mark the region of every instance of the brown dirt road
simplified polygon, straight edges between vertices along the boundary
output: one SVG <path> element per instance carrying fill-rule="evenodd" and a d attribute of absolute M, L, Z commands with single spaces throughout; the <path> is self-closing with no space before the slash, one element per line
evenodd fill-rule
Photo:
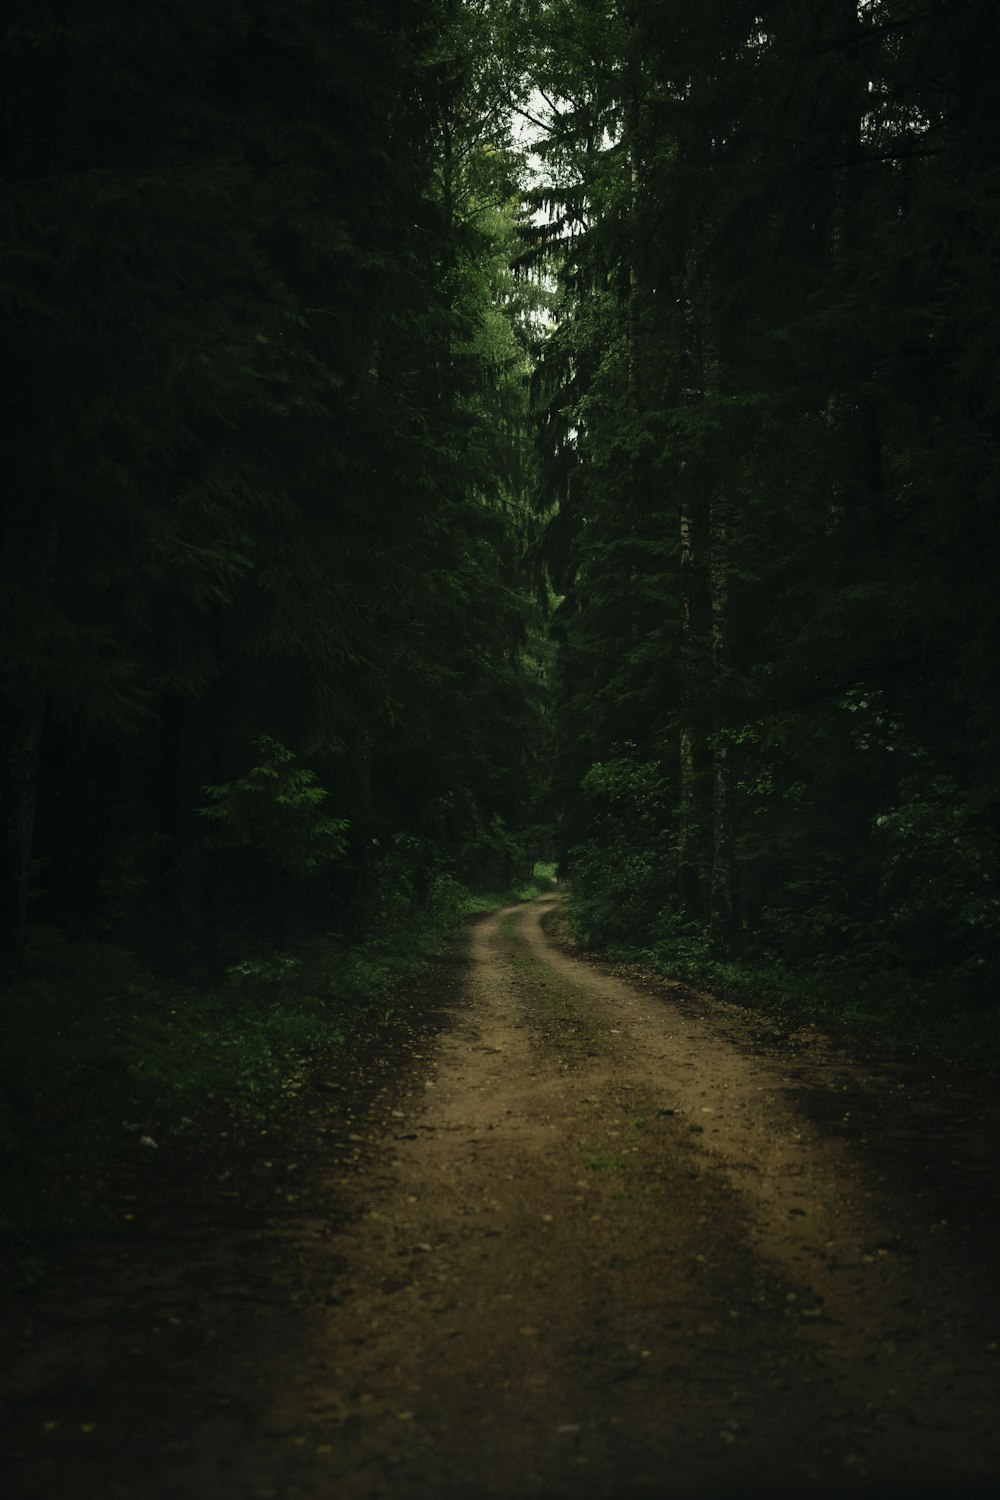
<path fill-rule="evenodd" d="M 16 1495 L 38 1500 L 265 1500 L 529 1500 L 764 1495 L 958 1495 L 995 1492 L 1000 1478 L 1000 1365 L 998 1361 L 996 1102 L 983 1087 L 922 1062 L 858 1062 L 813 1029 L 778 1036 L 759 1016 L 668 982 L 581 961 L 545 934 L 556 895 L 493 915 L 472 927 L 467 951 L 435 971 L 439 1029 L 339 1134 L 312 1111 L 304 1147 L 269 1192 L 270 1211 L 228 1185 L 237 1205 L 223 1223 L 183 1224 L 167 1245 L 161 1225 L 127 1261 L 113 1254 L 105 1283 L 93 1261 L 80 1270 L 74 1307 L 21 1315 L 5 1385 Z"/>

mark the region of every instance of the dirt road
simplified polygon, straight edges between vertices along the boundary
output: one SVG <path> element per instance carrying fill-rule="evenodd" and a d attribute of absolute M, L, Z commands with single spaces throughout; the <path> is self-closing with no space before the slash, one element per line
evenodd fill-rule
<path fill-rule="evenodd" d="M 779 1037 L 746 1011 L 652 978 L 621 976 L 577 959 L 545 935 L 555 896 L 493 915 L 471 930 L 470 951 L 438 976 L 442 1029 L 344 1136 L 319 1125 L 311 1158 L 287 1164 L 268 1224 L 232 1222 L 220 1237 L 151 1248 L 127 1285 L 108 1288 L 102 1322 L 114 1327 L 125 1306 L 158 1308 L 160 1336 L 143 1319 L 105 1340 L 91 1375 L 63 1325 L 57 1354 L 23 1346 L 13 1364 L 17 1493 L 147 1500 L 306 1496 L 310 1500 L 423 1500 L 821 1494 L 985 1494 L 1000 1478 L 1000 1368 L 997 1351 L 995 1108 L 946 1070 L 854 1062 L 814 1030 Z M 292 1171 L 313 1181 L 285 1192 Z"/>

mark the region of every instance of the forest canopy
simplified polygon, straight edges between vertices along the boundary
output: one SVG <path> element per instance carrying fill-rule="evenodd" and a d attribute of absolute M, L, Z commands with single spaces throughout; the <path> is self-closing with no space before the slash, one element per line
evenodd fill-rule
<path fill-rule="evenodd" d="M 778 0 L 773 4 L 631 0 L 232 0 L 227 5 L 15 4 L 4 38 L 4 320 L 12 395 L 4 407 L 2 760 L 4 971 L 23 975 L 34 931 L 120 946 L 166 974 L 214 973 L 256 946 L 326 936 L 359 943 L 461 886 L 507 888 L 557 847 L 581 938 L 686 973 L 720 965 L 829 975 L 915 1003 L 990 1004 L 1000 979 L 997 406 L 994 358 L 1000 146 L 992 73 L 999 16 L 985 0 Z"/>
<path fill-rule="evenodd" d="M 22 6 L 5 43 L 7 269 L 3 297 L 16 389 L 3 414 L 9 471 L 4 519 L 4 948 L 8 972 L 23 963 L 26 919 L 136 948 L 180 972 L 239 956 L 248 943 L 329 932 L 361 937 L 391 908 L 420 906 L 443 877 L 502 886 L 531 866 L 532 778 L 540 747 L 538 669 L 527 640 L 534 616 L 519 578 L 531 480 L 523 297 L 509 270 L 520 174 L 491 70 L 466 46 L 460 4 L 237 2 L 220 8 L 181 0 L 147 10 L 101 0 L 89 5 Z"/>
<path fill-rule="evenodd" d="M 998 40 L 996 8 L 973 1 L 942 7 L 879 0 L 690 5 L 549 3 L 535 8 L 534 70 L 547 132 L 537 147 L 548 169 L 532 200 L 546 212 L 528 228 L 522 266 L 546 265 L 558 288 L 554 328 L 540 349 L 534 379 L 547 524 L 542 551 L 557 594 L 554 805 L 580 932 L 594 941 L 694 971 L 711 960 L 847 974 L 845 989 L 973 1007 L 996 999 L 999 925 L 996 854 L 998 816 L 997 389 L 990 365 L 998 247 L 997 113 L 989 75 Z"/>

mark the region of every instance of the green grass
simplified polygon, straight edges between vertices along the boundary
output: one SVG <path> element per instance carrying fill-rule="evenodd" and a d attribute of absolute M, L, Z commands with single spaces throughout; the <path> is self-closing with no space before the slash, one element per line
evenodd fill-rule
<path fill-rule="evenodd" d="M 134 1150 L 143 1137 L 159 1146 L 176 1134 L 198 1129 L 202 1117 L 265 1122 L 302 1089 L 311 1065 L 322 1057 L 327 1073 L 336 1073 L 338 1055 L 347 1059 L 353 1041 L 378 1030 L 400 997 L 467 915 L 525 897 L 525 890 L 476 896 L 450 880 L 442 883 L 430 908 L 355 946 L 334 938 L 301 943 L 291 950 L 249 953 L 212 984 L 192 985 L 163 980 L 124 949 L 108 944 L 68 942 L 52 928 L 33 930 L 28 977 L 0 1000 L 4 1043 L 0 1053 L 0 1192 L 2 1232 L 23 1258 L 80 1223 L 76 1208 L 70 1211 L 76 1184 Z"/>
<path fill-rule="evenodd" d="M 528 880 L 506 891 L 491 891 L 475 894 L 469 894 L 464 909 L 470 913 L 493 910 L 497 907 L 520 901 L 528 901 L 548 892 L 555 886 L 555 862 L 535 862 L 532 874 Z"/>
<path fill-rule="evenodd" d="M 915 1048 L 949 1059 L 993 1068 L 1000 1064 L 1000 1006 L 987 1004 L 956 976 L 946 972 L 920 974 L 881 962 L 878 951 L 807 965 L 794 965 L 777 960 L 723 961 L 711 957 L 706 932 L 692 924 L 678 924 L 676 930 L 653 947 L 622 943 L 593 945 L 597 954 L 616 962 L 635 964 L 671 978 L 680 979 L 748 1006 L 788 1025 L 815 1022 L 835 1030 L 895 1046 Z M 574 919 L 573 895 L 552 921 L 562 925 L 587 945 L 587 934 Z"/>
<path fill-rule="evenodd" d="M 622 1171 L 628 1166 L 625 1158 L 608 1154 L 601 1151 L 594 1151 L 585 1158 L 584 1169 L 590 1172 L 617 1172 Z"/>
<path fill-rule="evenodd" d="M 682 965 L 671 965 L 668 955 L 656 954 L 650 966 L 661 972 L 684 978 L 765 1013 L 786 1024 L 814 1022 L 843 1033 L 866 1037 L 894 1046 L 915 1047 L 938 1056 L 988 1066 L 1000 1064 L 1000 1009 L 973 1002 L 948 975 L 928 975 L 918 981 L 912 972 L 881 968 L 861 957 L 847 964 L 818 963 L 808 967 L 768 963 L 700 962 L 693 972 Z M 644 955 L 633 955 L 633 961 L 644 962 Z"/>

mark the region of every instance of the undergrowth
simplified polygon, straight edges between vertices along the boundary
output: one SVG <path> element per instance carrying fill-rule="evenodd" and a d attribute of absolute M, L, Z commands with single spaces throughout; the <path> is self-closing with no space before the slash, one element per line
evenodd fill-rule
<path fill-rule="evenodd" d="M 402 992 L 466 916 L 535 895 L 550 885 L 543 866 L 537 873 L 518 890 L 474 895 L 453 879 L 440 880 L 426 908 L 353 945 L 334 936 L 302 943 L 289 950 L 249 952 L 212 984 L 195 985 L 162 979 L 128 951 L 110 944 L 69 942 L 53 929 L 35 928 L 31 934 L 28 977 L 5 994 L 2 1003 L 4 1038 L 0 1067 L 0 1237 L 17 1253 L 77 1233 L 86 1222 L 77 1187 L 129 1152 L 158 1150 L 171 1136 L 198 1129 L 201 1117 L 211 1114 L 264 1123 L 300 1090 L 311 1064 L 320 1057 L 335 1076 L 338 1055 L 348 1064 L 351 1045 L 402 1000 Z"/>
<path fill-rule="evenodd" d="M 917 982 L 912 969 L 896 967 L 867 950 L 807 964 L 789 964 L 767 954 L 723 960 L 712 955 L 710 937 L 704 924 L 674 920 L 662 924 L 662 936 L 652 943 L 636 944 L 595 940 L 586 923 L 586 907 L 581 914 L 571 898 L 556 916 L 582 945 L 615 962 L 631 964 L 697 985 L 788 1022 L 809 1021 L 898 1045 L 919 1048 L 950 1059 L 994 1067 L 1000 1064 L 1000 1007 L 983 1003 L 982 997 L 949 975 L 931 972 Z"/>

